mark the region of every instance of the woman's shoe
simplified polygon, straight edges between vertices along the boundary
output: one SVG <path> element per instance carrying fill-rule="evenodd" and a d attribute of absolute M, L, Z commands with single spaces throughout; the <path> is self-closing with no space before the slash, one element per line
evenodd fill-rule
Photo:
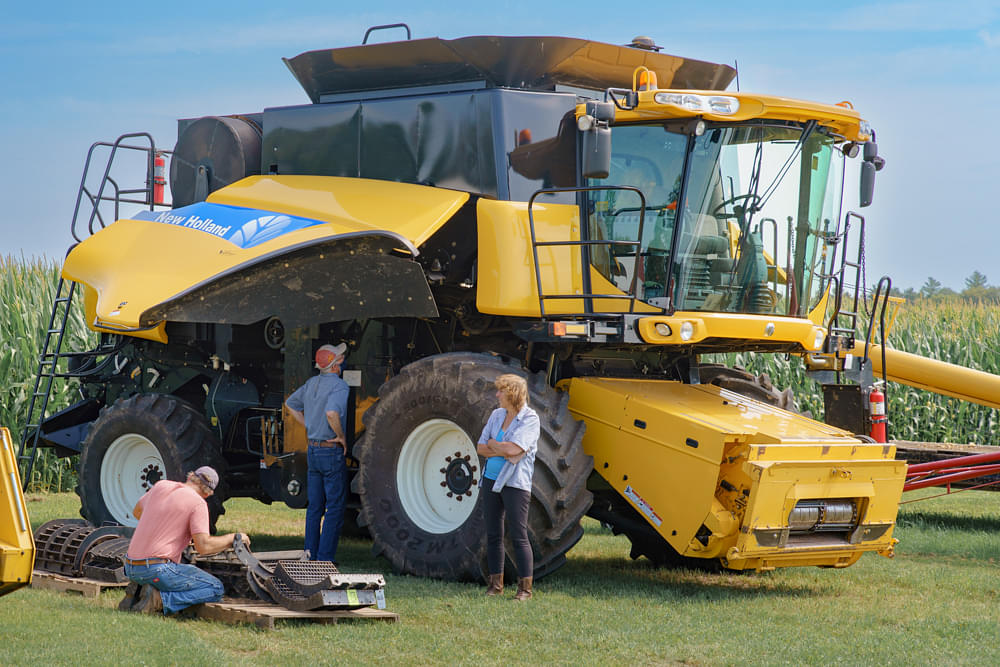
<path fill-rule="evenodd" d="M 513 599 L 516 601 L 526 601 L 532 597 L 532 585 L 533 577 L 527 577 L 518 579 L 518 589 Z"/>
<path fill-rule="evenodd" d="M 490 574 L 488 578 L 488 587 L 485 593 L 486 596 L 497 596 L 502 595 L 504 587 L 503 578 L 503 573 L 499 574 Z"/>

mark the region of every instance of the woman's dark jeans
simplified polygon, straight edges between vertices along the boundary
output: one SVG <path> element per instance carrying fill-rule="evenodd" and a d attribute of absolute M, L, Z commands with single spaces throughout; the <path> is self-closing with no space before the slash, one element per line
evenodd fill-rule
<path fill-rule="evenodd" d="M 494 480 L 484 479 L 481 490 L 485 517 L 487 536 L 487 560 L 490 574 L 498 574 L 503 572 L 504 556 L 504 516 L 506 516 L 514 553 L 514 561 L 520 578 L 531 577 L 533 572 L 533 556 L 527 529 L 528 512 L 531 496 L 529 491 L 506 486 L 498 493 L 492 492 Z"/>

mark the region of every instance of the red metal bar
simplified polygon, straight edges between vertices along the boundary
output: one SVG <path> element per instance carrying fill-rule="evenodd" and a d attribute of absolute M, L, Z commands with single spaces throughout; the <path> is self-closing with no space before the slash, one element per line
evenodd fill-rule
<path fill-rule="evenodd" d="M 948 474 L 936 475 L 910 481 L 904 484 L 903 492 L 929 487 L 947 485 L 959 481 L 1000 473 L 1000 465 L 990 465 L 988 466 L 982 466 L 958 469 L 958 472 L 952 472 Z"/>
<path fill-rule="evenodd" d="M 917 473 L 928 472 L 936 470 L 975 465 L 986 463 L 1000 462 L 1000 452 L 996 452 L 985 454 L 979 454 L 917 464 L 908 466 L 908 473 Z"/>

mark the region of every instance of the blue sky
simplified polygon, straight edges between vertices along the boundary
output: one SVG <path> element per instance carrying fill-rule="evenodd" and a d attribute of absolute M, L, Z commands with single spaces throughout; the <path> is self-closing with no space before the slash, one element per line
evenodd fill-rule
<path fill-rule="evenodd" d="M 847 99 L 874 125 L 887 168 L 879 173 L 875 205 L 863 211 L 868 221 L 868 283 L 887 273 L 899 287 L 918 287 L 930 276 L 957 290 L 974 269 L 986 274 L 991 284 L 999 284 L 1000 211 L 993 190 L 1000 189 L 1000 128 L 994 119 L 1000 111 L 1000 3 L 983 1 L 845 2 L 803 8 L 804 3 L 736 2 L 529 3 L 374 2 L 366 6 L 326 2 L 237 2 L 70 3 L 58 1 L 9 7 L 0 28 L 0 135 L 5 157 L 0 162 L 0 254 L 62 256 L 70 244 L 69 223 L 87 149 L 96 140 L 110 141 L 124 132 L 147 131 L 166 149 L 174 146 L 177 118 L 248 112 L 309 101 L 280 59 L 313 49 L 359 44 L 368 26 L 406 21 L 416 37 L 480 35 L 563 35 L 623 44 L 639 34 L 652 36 L 668 53 L 717 62 L 739 62 L 741 90 L 835 103 Z"/>

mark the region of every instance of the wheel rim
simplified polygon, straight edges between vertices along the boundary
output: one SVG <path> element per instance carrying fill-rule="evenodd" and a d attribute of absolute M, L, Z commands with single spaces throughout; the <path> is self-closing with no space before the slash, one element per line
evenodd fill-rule
<path fill-rule="evenodd" d="M 158 481 L 166 478 L 166 467 L 157 447 L 147 438 L 138 434 L 130 433 L 119 437 L 111 443 L 102 462 L 100 478 L 102 496 L 107 509 L 115 520 L 126 526 L 135 526 L 139 523 L 132 515 L 132 510 L 140 497 Z"/>
<path fill-rule="evenodd" d="M 448 533 L 462 526 L 473 512 L 478 496 L 479 462 L 475 446 L 464 430 L 452 421 L 444 419 L 432 419 L 423 423 L 411 432 L 402 446 L 396 471 L 397 490 L 405 512 L 416 525 L 428 532 L 438 534 Z"/>

